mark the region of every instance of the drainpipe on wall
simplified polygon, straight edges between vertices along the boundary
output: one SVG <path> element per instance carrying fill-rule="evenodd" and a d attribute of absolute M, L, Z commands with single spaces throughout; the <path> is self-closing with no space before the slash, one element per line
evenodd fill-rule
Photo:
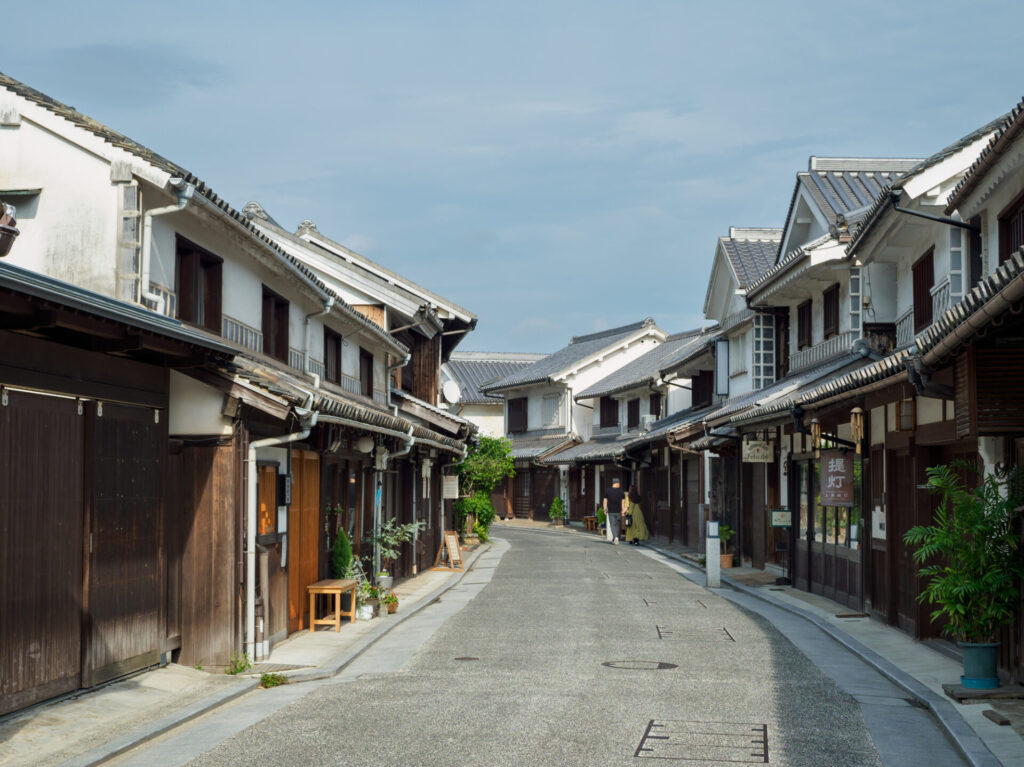
<path fill-rule="evenodd" d="M 310 359 L 311 351 L 309 335 L 310 321 L 311 319 L 329 314 L 334 305 L 335 301 L 334 296 L 329 296 L 324 300 L 322 310 L 305 315 L 304 336 L 304 371 L 307 375 L 310 374 Z M 319 376 L 316 380 L 317 387 L 319 387 Z"/>
<path fill-rule="evenodd" d="M 255 602 L 256 545 L 258 489 L 257 484 L 258 477 L 256 452 L 258 448 L 283 445 L 304 439 L 308 436 L 319 415 L 316 411 L 296 408 L 295 413 L 299 417 L 301 430 L 290 434 L 258 440 L 249 443 L 247 461 L 246 544 L 245 548 L 246 562 L 246 653 L 253 661 L 261 659 L 263 655 L 263 648 L 257 646 L 256 637 Z"/>
<path fill-rule="evenodd" d="M 140 304 L 143 299 L 156 303 L 155 311 L 160 314 L 164 313 L 164 298 L 150 290 L 150 285 L 152 237 L 152 221 L 153 217 L 184 210 L 195 191 L 195 187 L 182 179 L 175 177 L 168 182 L 169 186 L 176 190 L 178 199 L 174 205 L 157 208 L 146 211 L 143 217 L 143 231 L 142 235 L 139 298 Z"/>

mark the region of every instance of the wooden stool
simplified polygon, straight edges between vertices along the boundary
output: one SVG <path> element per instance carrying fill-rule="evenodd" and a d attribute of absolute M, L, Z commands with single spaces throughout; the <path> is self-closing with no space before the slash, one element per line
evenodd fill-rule
<path fill-rule="evenodd" d="M 310 598 L 310 631 L 314 633 L 317 625 L 333 625 L 335 630 L 339 632 L 342 615 L 349 617 L 351 623 L 355 621 L 355 609 L 357 581 L 349 579 L 343 580 L 329 580 L 319 581 L 307 587 Z M 328 617 L 320 619 L 316 618 L 316 597 L 319 594 L 334 595 L 334 609 L 332 614 Z M 346 592 L 351 594 L 350 610 L 342 612 L 341 607 L 341 595 Z"/>
<path fill-rule="evenodd" d="M 596 531 L 597 527 L 597 516 L 584 516 L 583 519 L 585 525 L 585 529 L 589 531 Z"/>

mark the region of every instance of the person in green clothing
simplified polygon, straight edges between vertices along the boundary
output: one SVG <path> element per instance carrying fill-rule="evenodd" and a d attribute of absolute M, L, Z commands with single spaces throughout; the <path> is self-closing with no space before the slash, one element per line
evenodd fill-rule
<path fill-rule="evenodd" d="M 626 528 L 626 542 L 638 546 L 640 541 L 649 539 L 649 532 L 642 512 L 639 504 L 641 497 L 635 484 L 632 484 L 629 489 L 627 499 L 627 506 L 625 514 L 631 516 L 631 522 Z"/>

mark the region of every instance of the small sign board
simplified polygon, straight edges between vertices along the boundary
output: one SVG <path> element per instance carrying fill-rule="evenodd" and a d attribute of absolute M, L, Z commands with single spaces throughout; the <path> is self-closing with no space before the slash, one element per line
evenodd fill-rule
<path fill-rule="evenodd" d="M 772 463 L 774 456 L 774 443 L 770 441 L 756 440 L 742 442 L 742 461 L 753 463 Z"/>
<path fill-rule="evenodd" d="M 459 499 L 459 477 L 456 475 L 446 475 L 442 477 L 442 499 Z"/>
<path fill-rule="evenodd" d="M 770 511 L 770 526 L 774 528 L 788 528 L 792 527 L 792 511 L 785 509 L 774 509 Z"/>
<path fill-rule="evenodd" d="M 445 531 L 444 535 L 444 539 L 435 559 L 435 564 L 433 569 L 448 570 L 462 570 L 464 566 L 461 555 L 457 531 Z M 447 562 L 442 563 L 446 553 Z"/>
<path fill-rule="evenodd" d="M 852 455 L 845 455 L 841 450 L 826 450 L 821 452 L 821 488 L 820 493 L 821 505 L 826 506 L 852 507 L 854 503 L 854 460 Z"/>
<path fill-rule="evenodd" d="M 872 512 L 872 537 L 881 540 L 886 540 L 886 534 L 885 511 L 879 506 L 875 506 Z"/>

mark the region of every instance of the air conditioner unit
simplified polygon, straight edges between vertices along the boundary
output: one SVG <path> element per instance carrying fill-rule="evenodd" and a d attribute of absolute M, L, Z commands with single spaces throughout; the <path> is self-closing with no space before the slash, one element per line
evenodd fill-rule
<path fill-rule="evenodd" d="M 641 432 L 645 432 L 649 431 L 657 419 L 657 416 L 653 414 L 644 414 L 646 415 L 641 415 L 639 427 Z"/>

